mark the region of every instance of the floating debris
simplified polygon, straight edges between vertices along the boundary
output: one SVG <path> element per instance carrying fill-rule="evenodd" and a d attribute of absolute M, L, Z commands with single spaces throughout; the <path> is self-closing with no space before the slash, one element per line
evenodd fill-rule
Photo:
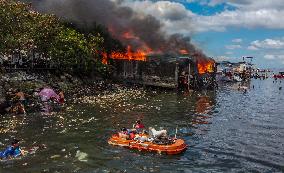
<path fill-rule="evenodd" d="M 78 149 L 75 156 L 79 161 L 83 162 L 87 162 L 89 160 L 86 159 L 88 155 L 87 153 L 82 152 L 79 150 Z"/>
<path fill-rule="evenodd" d="M 50 159 L 54 159 L 62 157 L 59 155 L 54 155 L 50 157 Z"/>

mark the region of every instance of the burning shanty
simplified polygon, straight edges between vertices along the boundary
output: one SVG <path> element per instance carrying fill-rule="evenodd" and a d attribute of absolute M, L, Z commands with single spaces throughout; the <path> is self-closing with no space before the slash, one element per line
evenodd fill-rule
<path fill-rule="evenodd" d="M 113 65 L 115 69 L 113 74 L 113 78 L 121 82 L 129 83 L 134 84 L 139 84 L 145 86 L 153 86 L 165 88 L 169 88 L 183 90 L 196 89 L 194 90 L 203 89 L 211 89 L 215 87 L 215 61 L 210 58 L 203 58 L 198 54 L 191 55 L 187 54 L 147 54 L 144 52 L 138 52 L 134 53 L 129 50 L 125 53 L 112 53 L 109 57 L 111 60 L 111 65 Z"/>
<path fill-rule="evenodd" d="M 124 51 L 116 50 L 116 46 L 102 54 L 103 58 L 102 62 L 106 64 L 111 64 L 115 69 L 113 76 L 116 79 L 126 82 L 139 83 L 137 84 L 160 86 L 174 88 L 194 89 L 211 88 L 215 87 L 215 61 L 207 57 L 191 43 L 191 38 L 187 35 L 171 32 L 167 32 L 163 29 L 164 25 L 159 19 L 154 16 L 142 13 L 138 13 L 128 6 L 123 5 L 122 1 L 110 0 L 95 0 L 97 1 L 84 0 L 84 3 L 79 3 L 75 0 L 70 0 L 66 1 L 60 0 L 46 0 L 38 1 L 32 0 L 36 8 L 42 12 L 55 14 L 75 24 L 79 27 L 90 30 L 94 29 L 98 25 L 106 26 L 113 37 L 120 41 L 126 47 Z"/>

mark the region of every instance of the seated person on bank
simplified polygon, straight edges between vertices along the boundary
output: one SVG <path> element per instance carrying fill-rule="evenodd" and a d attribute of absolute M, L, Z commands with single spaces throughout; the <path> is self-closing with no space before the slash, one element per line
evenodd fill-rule
<path fill-rule="evenodd" d="M 20 149 L 19 142 L 20 141 L 16 139 L 12 141 L 11 146 L 10 146 L 4 150 L 5 151 L 0 152 L 0 159 L 5 159 L 14 158 L 24 155 L 24 151 Z"/>
<path fill-rule="evenodd" d="M 121 138 L 125 139 L 130 140 L 134 139 L 135 135 L 135 131 L 134 131 L 130 129 L 126 129 L 124 126 L 119 133 L 118 133 L 120 138 Z"/>

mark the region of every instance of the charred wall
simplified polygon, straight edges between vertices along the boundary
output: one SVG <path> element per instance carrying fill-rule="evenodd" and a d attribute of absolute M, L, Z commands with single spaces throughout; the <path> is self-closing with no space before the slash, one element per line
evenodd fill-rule
<path fill-rule="evenodd" d="M 198 74 L 197 63 L 193 58 L 178 58 L 148 57 L 146 61 L 139 61 L 117 60 L 113 60 L 112 66 L 115 66 L 115 70 L 113 74 L 114 79 L 124 82 L 146 85 L 163 87 L 168 88 L 178 88 L 181 90 L 185 90 L 192 89 L 196 90 L 203 89 L 211 89 L 215 88 L 215 73 L 210 73 Z"/>

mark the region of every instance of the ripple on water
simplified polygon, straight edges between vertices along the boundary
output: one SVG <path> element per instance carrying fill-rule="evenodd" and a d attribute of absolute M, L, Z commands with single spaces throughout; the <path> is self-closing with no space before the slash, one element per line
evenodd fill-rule
<path fill-rule="evenodd" d="M 38 150 L 35 154 L 22 159 L 2 164 L 0 172 L 19 172 L 19 170 L 26 172 L 170 172 L 284 172 L 283 146 L 284 142 L 283 96 L 270 80 L 262 81 L 254 80 L 255 89 L 251 89 L 246 93 L 237 90 L 229 84 L 222 86 L 215 92 L 193 92 L 189 94 L 169 92 L 151 92 L 132 90 L 122 90 L 117 93 L 106 93 L 106 95 L 81 97 L 76 99 L 62 112 L 47 116 L 36 113 L 29 114 L 25 117 L 18 117 L 4 116 L 0 117 L 1 139 L 3 148 L 9 141 L 14 136 L 24 139 L 22 146 L 27 148 L 34 145 L 46 144 L 46 148 Z M 122 126 L 130 127 L 137 118 L 141 118 L 146 126 L 152 126 L 156 128 L 162 127 L 168 130 L 169 134 L 174 135 L 177 128 L 177 136 L 183 138 L 189 146 L 188 150 L 178 156 L 169 156 L 152 153 L 145 153 L 108 145 L 106 140 Z"/>

